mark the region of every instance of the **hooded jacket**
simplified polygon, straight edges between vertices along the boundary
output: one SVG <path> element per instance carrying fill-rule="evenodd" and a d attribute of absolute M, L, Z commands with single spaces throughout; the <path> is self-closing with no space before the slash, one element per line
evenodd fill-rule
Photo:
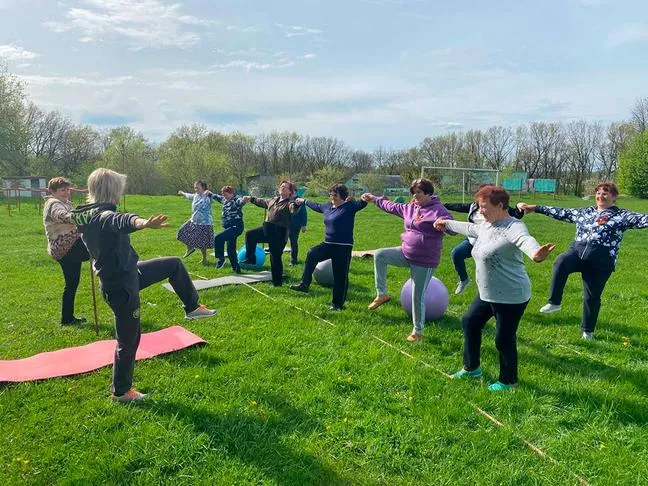
<path fill-rule="evenodd" d="M 411 264 L 424 267 L 435 268 L 439 265 L 444 233 L 434 229 L 433 224 L 438 218 L 449 219 L 454 218 L 435 195 L 430 202 L 423 207 L 413 202 L 404 204 L 392 202 L 382 197 L 376 197 L 374 201 L 377 207 L 387 212 L 401 217 L 404 221 L 405 231 L 400 235 L 402 243 L 401 248 L 404 256 Z"/>
<path fill-rule="evenodd" d="M 103 285 L 108 285 L 112 282 L 119 282 L 128 274 L 136 269 L 139 256 L 130 244 L 130 233 L 136 231 L 135 222 L 138 216 L 134 214 L 116 212 L 116 205 L 108 203 L 96 203 L 79 206 L 72 211 L 72 221 L 76 224 L 90 255 L 94 260 L 94 268 Z"/>

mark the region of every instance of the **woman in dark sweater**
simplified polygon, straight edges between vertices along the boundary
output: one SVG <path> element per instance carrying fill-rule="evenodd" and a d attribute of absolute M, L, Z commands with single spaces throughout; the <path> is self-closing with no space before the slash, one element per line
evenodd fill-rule
<path fill-rule="evenodd" d="M 325 241 L 312 248 L 308 251 L 304 269 L 300 283 L 289 287 L 293 290 L 304 292 L 308 292 L 314 269 L 319 262 L 331 259 L 333 272 L 333 295 L 331 309 L 336 310 L 343 310 L 346 298 L 348 283 L 348 276 L 353 243 L 353 232 L 356 213 L 366 207 L 367 203 L 363 201 L 348 201 L 348 188 L 343 184 L 337 184 L 329 189 L 330 202 L 322 204 L 300 198 L 295 201 L 298 205 L 304 204 L 313 210 L 324 214 L 325 234 Z"/>
<path fill-rule="evenodd" d="M 246 232 L 245 236 L 246 250 L 246 260 L 240 263 L 251 265 L 256 265 L 255 249 L 257 244 L 261 242 L 267 242 L 269 246 L 272 278 L 272 284 L 277 287 L 282 285 L 283 277 L 283 271 L 282 254 L 287 242 L 289 225 L 292 216 L 298 209 L 294 201 L 295 186 L 292 182 L 284 180 L 280 183 L 278 196 L 270 199 L 259 198 L 252 196 L 246 196 L 242 199 L 267 210 L 263 225 Z"/>
<path fill-rule="evenodd" d="M 166 216 L 159 215 L 144 219 L 134 214 L 117 212 L 117 204 L 125 188 L 126 176 L 105 168 L 98 168 L 88 176 L 88 204 L 79 207 L 72 212 L 72 220 L 82 234 L 82 240 L 94 262 L 94 269 L 100 280 L 102 295 L 114 313 L 117 345 L 115 352 L 111 390 L 113 400 L 121 402 L 139 401 L 146 396 L 132 387 L 135 358 L 141 335 L 140 324 L 140 306 L 139 291 L 155 283 L 167 278 L 183 304 L 187 319 L 195 319 L 213 316 L 216 312 L 198 304 L 198 295 L 186 269 L 179 258 L 171 257 L 140 261 L 130 242 L 130 233 L 147 228 L 156 229 L 168 227 Z"/>

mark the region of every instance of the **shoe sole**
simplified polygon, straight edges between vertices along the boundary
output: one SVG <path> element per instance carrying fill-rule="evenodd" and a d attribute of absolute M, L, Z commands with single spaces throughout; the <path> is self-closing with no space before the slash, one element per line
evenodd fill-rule
<path fill-rule="evenodd" d="M 561 310 L 562 309 L 541 310 L 543 309 L 539 310 L 539 313 L 546 314 L 550 314 L 555 313 L 561 311 Z"/>
<path fill-rule="evenodd" d="M 373 310 L 390 301 L 392 299 L 390 298 L 389 298 L 385 300 L 377 303 L 375 302 L 373 302 L 368 305 L 368 309 L 371 310 Z"/>
<path fill-rule="evenodd" d="M 298 288 L 289 287 L 290 289 L 291 290 L 304 293 L 308 293 L 310 289 Z"/>
<path fill-rule="evenodd" d="M 214 311 L 214 313 L 210 314 L 194 316 L 185 316 L 185 320 L 194 320 L 199 319 L 212 317 L 216 315 L 218 311 Z"/>

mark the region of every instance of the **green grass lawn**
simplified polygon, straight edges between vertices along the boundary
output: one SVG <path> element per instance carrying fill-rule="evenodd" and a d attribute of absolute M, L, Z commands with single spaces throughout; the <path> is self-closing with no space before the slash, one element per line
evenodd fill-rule
<path fill-rule="evenodd" d="M 136 363 L 135 384 L 141 391 L 157 390 L 144 404 L 122 406 L 109 401 L 110 366 L 87 375 L 0 387 L 0 478 L 6 484 L 97 483 L 180 484 L 580 484 L 645 484 L 648 480 L 648 367 L 646 246 L 648 232 L 628 231 L 625 236 L 618 266 L 607 286 L 595 341 L 580 340 L 581 284 L 577 274 L 568 280 L 562 312 L 546 316 L 537 312 L 547 299 L 553 259 L 571 244 L 576 227 L 538 215 L 523 219 L 539 241 L 558 245 L 550 260 L 541 264 L 526 261 L 534 293 L 519 330 L 520 386 L 511 393 L 493 394 L 486 390 L 487 381 L 496 379 L 498 368 L 492 326 L 486 328 L 483 346 L 484 381 L 455 383 L 443 375 L 461 367 L 462 337 L 459 319 L 477 292 L 474 285 L 461 297 L 452 296 L 446 316 L 427 326 L 423 343 L 405 342 L 412 325 L 396 299 L 371 313 L 365 308 L 375 295 L 372 260 L 353 259 L 346 311 L 329 311 L 330 290 L 314 284 L 308 296 L 262 282 L 251 287 L 231 286 L 201 291 L 201 302 L 219 309 L 215 318 L 186 322 L 178 299 L 158 285 L 142 291 L 142 325 L 144 333 L 180 324 L 207 340 L 208 344 Z M 32 204 L 23 203 L 20 211 L 0 208 L 0 359 L 15 359 L 113 337 L 112 313 L 104 302 L 99 302 L 100 336 L 96 336 L 92 325 L 62 327 L 58 324 L 63 277 L 59 265 L 48 257 L 40 214 Z M 128 209 L 143 216 L 168 213 L 173 229 L 137 232 L 131 238 L 142 259 L 183 254 L 184 248 L 175 238 L 175 231 L 191 214 L 188 201 L 177 197 L 128 196 Z M 357 215 L 355 250 L 398 245 L 402 221 L 370 206 Z M 437 275 L 452 293 L 457 282 L 449 252 L 462 237 L 447 237 Z M 309 227 L 300 240 L 300 261 L 307 249 L 323 239 L 321 216 L 309 210 Z M 93 316 L 89 272 L 85 264 L 77 300 L 77 315 Z M 209 278 L 230 274 L 229 263 L 220 271 L 200 265 L 199 251 L 186 260 L 189 271 Z M 403 269 L 389 269 L 389 292 L 397 298 L 408 273 Z M 247 229 L 260 224 L 264 211 L 251 205 L 244 210 Z M 535 200 L 567 207 L 587 205 L 581 199 L 562 197 Z M 648 213 L 647 202 L 622 197 L 620 206 Z M 285 267 L 293 282 L 298 281 L 303 265 Z M 214 204 L 215 221 L 220 222 L 220 205 Z"/>

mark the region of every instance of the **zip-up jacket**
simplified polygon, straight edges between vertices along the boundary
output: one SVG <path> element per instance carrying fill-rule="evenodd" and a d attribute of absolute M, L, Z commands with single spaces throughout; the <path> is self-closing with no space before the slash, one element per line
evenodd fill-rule
<path fill-rule="evenodd" d="M 558 220 L 576 224 L 576 237 L 572 246 L 578 253 L 582 260 L 596 261 L 600 266 L 609 266 L 614 268 L 616 264 L 623 234 L 627 229 L 639 229 L 648 227 L 648 215 L 632 212 L 615 206 L 599 211 L 594 207 L 577 208 L 567 209 L 549 206 L 537 205 L 535 211 Z"/>
<path fill-rule="evenodd" d="M 242 208 L 245 203 L 241 197 L 234 196 L 227 201 L 223 195 L 212 193 L 211 198 L 218 201 L 223 205 L 222 212 L 222 227 L 227 228 L 235 226 L 243 226 L 243 219 Z"/>
<path fill-rule="evenodd" d="M 135 222 L 138 216 L 134 214 L 116 212 L 116 205 L 107 203 L 97 203 L 79 206 L 72 211 L 72 219 L 82 234 L 82 239 L 95 263 L 94 268 L 103 285 L 108 285 L 112 282 L 120 281 L 124 276 L 136 269 L 139 256 L 130 244 L 130 233 L 136 231 Z"/>
<path fill-rule="evenodd" d="M 382 197 L 374 198 L 375 205 L 384 211 L 403 218 L 405 231 L 400 235 L 402 242 L 401 249 L 406 259 L 414 265 L 431 268 L 435 268 L 439 265 L 444 233 L 436 230 L 433 225 L 438 218 L 449 219 L 454 218 L 435 195 L 430 202 L 423 207 L 413 202 L 407 203 L 394 203 Z"/>
<path fill-rule="evenodd" d="M 250 197 L 250 202 L 259 207 L 267 209 L 267 212 L 265 222 L 274 224 L 282 227 L 288 229 L 289 227 L 291 216 L 298 210 L 298 206 L 294 203 L 294 198 L 282 199 L 278 196 L 270 199 L 266 199 L 254 197 Z"/>

